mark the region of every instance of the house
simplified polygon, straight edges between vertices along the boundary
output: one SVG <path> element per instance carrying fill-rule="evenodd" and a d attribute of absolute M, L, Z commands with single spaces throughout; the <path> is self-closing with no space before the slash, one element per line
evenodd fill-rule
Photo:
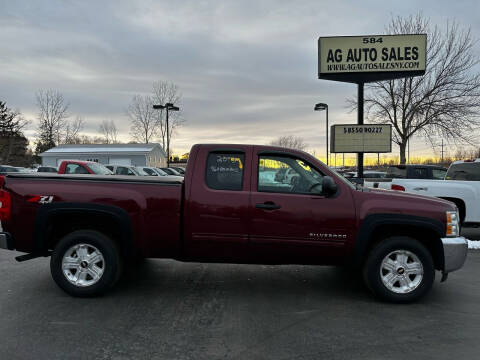
<path fill-rule="evenodd" d="M 166 167 L 166 155 L 161 146 L 156 143 L 149 143 L 147 144 L 90 144 L 60 145 L 44 152 L 39 155 L 42 159 L 42 166 L 50 166 L 57 167 L 64 160 L 81 160 L 92 161 L 105 164 L 143 166 Z"/>

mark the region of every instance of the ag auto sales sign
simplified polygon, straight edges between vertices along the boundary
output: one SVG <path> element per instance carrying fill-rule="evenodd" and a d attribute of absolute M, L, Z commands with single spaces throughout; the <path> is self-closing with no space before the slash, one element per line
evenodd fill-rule
<path fill-rule="evenodd" d="M 426 64 L 426 34 L 415 34 L 413 35 L 378 35 L 334 37 L 320 37 L 318 41 L 319 62 L 318 75 L 320 79 L 326 79 L 351 82 L 365 82 L 421 75 L 425 74 Z"/>

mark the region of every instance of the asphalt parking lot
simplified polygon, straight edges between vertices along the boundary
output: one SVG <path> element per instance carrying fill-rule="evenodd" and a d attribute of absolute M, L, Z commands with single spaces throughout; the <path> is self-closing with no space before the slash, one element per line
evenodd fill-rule
<path fill-rule="evenodd" d="M 77 299 L 64 294 L 50 278 L 48 260 L 44 258 L 16 264 L 12 252 L 0 250 L 0 358 L 5 359 L 299 359 L 478 359 L 480 324 L 480 251 L 470 251 L 465 268 L 452 274 L 446 283 L 440 284 L 438 275 L 432 292 L 418 304 L 394 305 L 377 302 L 351 272 L 341 268 L 302 266 L 262 266 L 183 263 L 160 260 L 148 260 L 139 268 L 127 274 L 113 291 L 104 297 L 89 299 Z"/>

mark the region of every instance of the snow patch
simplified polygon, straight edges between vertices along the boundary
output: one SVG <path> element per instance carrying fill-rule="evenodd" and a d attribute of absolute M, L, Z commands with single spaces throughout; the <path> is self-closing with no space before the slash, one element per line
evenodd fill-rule
<path fill-rule="evenodd" d="M 468 240 L 467 238 L 468 244 L 468 249 L 478 249 L 476 250 L 480 249 L 480 241 L 476 241 Z"/>

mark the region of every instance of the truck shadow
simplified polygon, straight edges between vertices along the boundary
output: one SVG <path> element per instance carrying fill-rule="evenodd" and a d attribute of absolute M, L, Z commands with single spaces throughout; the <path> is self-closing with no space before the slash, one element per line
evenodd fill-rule
<path fill-rule="evenodd" d="M 290 296 L 311 296 L 357 299 L 363 301 L 375 301 L 370 293 L 363 283 L 360 275 L 352 269 L 340 267 L 289 265 L 272 266 L 268 265 L 211 264 L 199 263 L 184 263 L 171 260 L 147 260 L 135 266 L 129 266 L 112 293 L 121 294 L 137 293 L 152 296 L 161 296 L 165 294 L 183 296 L 188 293 L 199 292 L 206 296 L 218 293 L 241 296 L 247 292 L 251 296 L 268 296 L 272 298 Z"/>

